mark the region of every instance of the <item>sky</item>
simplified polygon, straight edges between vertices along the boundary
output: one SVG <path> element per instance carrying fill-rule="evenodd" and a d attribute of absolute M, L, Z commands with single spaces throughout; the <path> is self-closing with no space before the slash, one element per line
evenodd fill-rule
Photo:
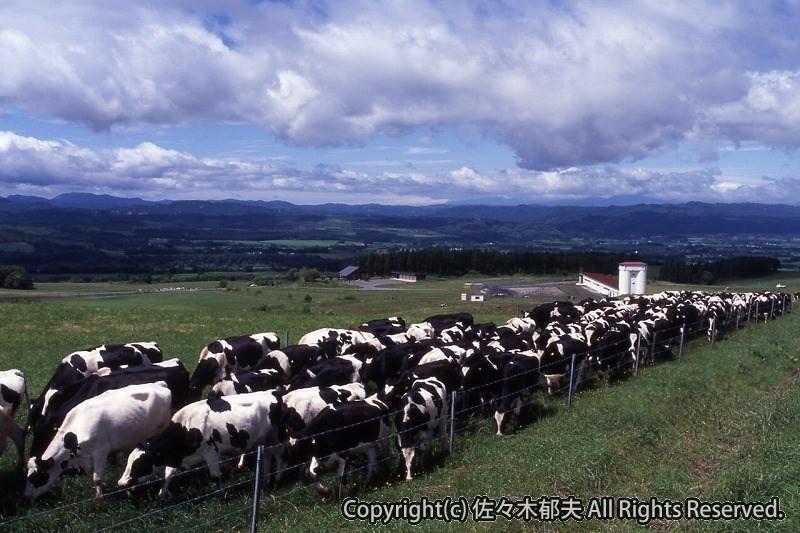
<path fill-rule="evenodd" d="M 496 1 L 370 0 L 366 1 L 126 0 L 4 1 L 0 3 L 0 196 L 25 195 L 52 197 L 65 192 L 83 192 L 149 199 L 204 199 L 283 200 L 299 204 L 322 203 L 424 205 L 447 203 L 532 204 L 722 202 L 800 203 L 800 0 L 768 1 Z"/>

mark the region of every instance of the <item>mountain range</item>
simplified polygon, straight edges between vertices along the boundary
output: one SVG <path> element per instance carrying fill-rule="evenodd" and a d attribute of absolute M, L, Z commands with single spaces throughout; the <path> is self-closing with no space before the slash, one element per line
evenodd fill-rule
<path fill-rule="evenodd" d="M 757 234 L 800 235 L 800 206 L 747 203 L 732 204 L 692 202 L 681 204 L 639 204 L 614 206 L 486 205 L 481 204 L 416 206 L 369 204 L 353 205 L 343 204 L 297 205 L 282 201 L 206 200 L 167 200 L 157 201 L 84 193 L 66 193 L 50 199 L 33 196 L 13 195 L 0 199 L 0 213 L 28 213 L 47 210 L 52 217 L 59 210 L 78 210 L 109 213 L 114 215 L 173 216 L 190 214 L 233 217 L 268 213 L 275 216 L 293 216 L 301 214 L 323 216 L 414 218 L 493 221 L 506 223 L 543 225 L 569 232 L 577 231 L 602 236 L 691 235 L 696 234 Z"/>

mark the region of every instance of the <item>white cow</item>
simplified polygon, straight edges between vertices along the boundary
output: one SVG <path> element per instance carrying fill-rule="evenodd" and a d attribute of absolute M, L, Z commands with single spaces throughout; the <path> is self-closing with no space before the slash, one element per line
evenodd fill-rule
<path fill-rule="evenodd" d="M 27 497 L 35 499 L 50 489 L 64 470 L 79 467 L 92 474 L 98 500 L 102 498 L 101 484 L 107 457 L 112 452 L 132 449 L 139 443 L 162 430 L 169 424 L 171 408 L 171 392 L 164 381 L 135 385 L 107 391 L 78 405 L 69 412 L 53 440 L 41 456 L 30 459 L 25 493 Z"/>

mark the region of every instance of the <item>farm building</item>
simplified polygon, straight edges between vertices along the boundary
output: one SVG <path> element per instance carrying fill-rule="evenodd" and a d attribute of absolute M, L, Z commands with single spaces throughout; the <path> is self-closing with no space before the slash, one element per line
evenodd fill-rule
<path fill-rule="evenodd" d="M 588 289 L 606 296 L 615 297 L 619 295 L 618 283 L 617 279 L 607 275 L 596 273 L 584 272 L 579 274 L 579 279 L 577 285 L 585 287 Z"/>
<path fill-rule="evenodd" d="M 604 274 L 584 272 L 579 274 L 579 279 L 577 285 L 586 287 L 591 290 L 607 296 L 615 297 L 624 294 L 646 294 L 647 272 L 647 264 L 640 262 L 624 262 L 619 264 L 619 277 L 615 278 Z"/>
<path fill-rule="evenodd" d="M 348 281 L 362 278 L 360 268 L 357 266 L 349 266 L 339 272 L 339 281 Z"/>
<path fill-rule="evenodd" d="M 393 271 L 391 275 L 393 279 L 404 281 L 413 282 L 422 281 L 426 279 L 426 275 L 423 273 L 415 272 Z"/>

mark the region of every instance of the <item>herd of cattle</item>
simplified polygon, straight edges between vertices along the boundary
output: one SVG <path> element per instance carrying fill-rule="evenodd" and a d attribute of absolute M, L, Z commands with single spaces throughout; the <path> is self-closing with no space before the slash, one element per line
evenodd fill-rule
<path fill-rule="evenodd" d="M 265 445 L 265 472 L 269 474 L 274 460 L 276 482 L 287 465 L 305 465 L 319 492 L 332 494 L 317 478 L 320 466 L 338 463 L 341 496 L 345 464 L 350 454 L 366 455 L 368 484 L 379 453 L 387 457 L 392 439 L 402 455 L 399 466 L 411 480 L 418 451 L 428 449 L 435 435 L 446 436 L 452 392 L 458 392 L 460 410 L 482 410 L 495 419 L 499 435 L 513 414 L 518 418 L 525 396 L 542 387 L 549 395 L 565 389 L 565 382 L 577 387 L 588 370 L 593 379 L 618 380 L 637 366 L 641 357 L 669 357 L 678 337 L 725 334 L 742 320 L 768 320 L 789 311 L 792 298 L 789 294 L 680 292 L 671 291 L 647 296 L 543 304 L 503 324 L 475 323 L 471 313 L 439 314 L 408 326 L 401 317 L 371 320 L 354 329 L 321 328 L 306 334 L 294 345 L 282 348 L 275 332 L 219 339 L 203 349 L 192 376 L 178 359 L 165 360 L 156 342 L 105 345 L 67 355 L 59 364 L 40 396 L 29 403 L 23 372 L 15 369 L 0 373 L 0 454 L 9 438 L 16 444 L 19 471 L 23 470 L 26 433 L 31 435 L 25 496 L 35 499 L 50 489 L 65 470 L 92 472 L 97 499 L 102 498 L 102 477 L 108 455 L 117 451 L 131 452 L 118 486 L 127 488 L 141 483 L 163 466 L 165 479 L 158 496 L 164 496 L 176 471 L 204 463 L 217 481 L 221 478 L 221 455 L 241 455 L 239 467 L 245 467 L 245 454 L 259 445 Z M 24 400 L 29 408 L 25 430 L 16 424 L 14 415 Z"/>

